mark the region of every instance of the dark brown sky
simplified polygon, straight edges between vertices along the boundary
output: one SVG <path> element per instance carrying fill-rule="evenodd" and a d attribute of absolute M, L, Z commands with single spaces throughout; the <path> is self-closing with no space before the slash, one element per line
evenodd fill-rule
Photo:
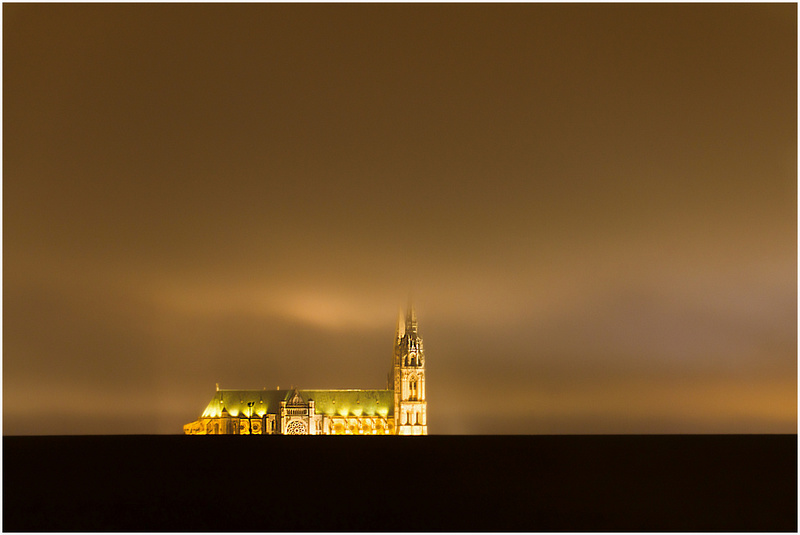
<path fill-rule="evenodd" d="M 383 388 L 397 312 L 413 290 L 427 356 L 431 433 L 552 433 L 797 432 L 797 16 L 795 4 L 327 5 L 3 4 L 3 433 L 175 433 L 200 414 L 218 382 L 225 388 Z"/>

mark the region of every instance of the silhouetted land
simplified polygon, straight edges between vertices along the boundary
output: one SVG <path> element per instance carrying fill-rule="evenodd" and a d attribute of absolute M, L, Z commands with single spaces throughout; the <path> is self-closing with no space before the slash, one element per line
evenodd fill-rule
<path fill-rule="evenodd" d="M 423 437 L 115 436 L 3 437 L 3 531 L 587 531 L 797 531 L 797 435 L 676 435 L 672 436 L 435 436 Z"/>

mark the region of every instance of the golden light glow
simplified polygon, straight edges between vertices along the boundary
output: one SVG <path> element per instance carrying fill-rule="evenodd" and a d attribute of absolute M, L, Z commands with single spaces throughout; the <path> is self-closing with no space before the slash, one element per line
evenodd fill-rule
<path fill-rule="evenodd" d="M 280 312 L 301 321 L 330 330 L 336 330 L 356 327 L 369 328 L 377 327 L 382 324 L 381 311 L 371 302 L 354 303 L 351 296 L 327 296 L 318 291 L 310 293 L 304 290 L 287 293 L 280 308 Z"/>

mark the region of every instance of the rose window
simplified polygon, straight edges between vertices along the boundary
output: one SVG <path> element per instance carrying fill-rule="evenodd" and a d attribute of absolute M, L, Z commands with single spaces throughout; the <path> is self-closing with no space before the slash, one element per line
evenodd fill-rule
<path fill-rule="evenodd" d="M 292 421 L 287 425 L 286 432 L 287 434 L 300 435 L 307 434 L 307 430 L 305 424 L 299 421 Z"/>

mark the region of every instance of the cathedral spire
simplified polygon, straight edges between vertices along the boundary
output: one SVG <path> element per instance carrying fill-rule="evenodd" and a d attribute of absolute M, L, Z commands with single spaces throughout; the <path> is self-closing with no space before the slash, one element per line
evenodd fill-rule
<path fill-rule="evenodd" d="M 398 319 L 396 331 L 396 340 L 401 339 L 405 334 L 406 329 L 405 322 L 403 315 L 402 308 L 398 312 Z"/>
<path fill-rule="evenodd" d="M 410 300 L 406 317 L 406 324 L 405 331 L 414 335 L 418 334 L 417 333 L 417 318 L 415 309 L 413 304 Z"/>

